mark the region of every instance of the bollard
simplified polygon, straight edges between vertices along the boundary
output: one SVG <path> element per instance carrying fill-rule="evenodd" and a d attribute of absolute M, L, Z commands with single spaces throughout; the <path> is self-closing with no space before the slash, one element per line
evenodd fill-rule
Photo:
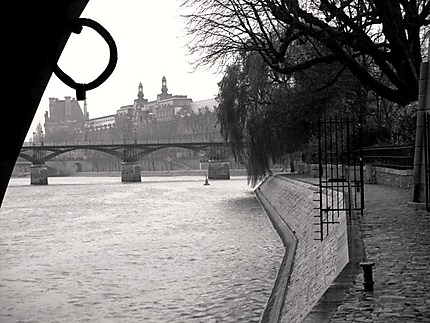
<path fill-rule="evenodd" d="M 376 264 L 373 262 L 361 262 L 359 265 L 362 267 L 363 271 L 364 283 L 363 281 L 364 290 L 367 292 L 373 292 L 373 287 L 374 283 L 373 279 L 373 275 L 372 271 L 373 269 L 372 267 Z"/>
<path fill-rule="evenodd" d="M 205 182 L 203 185 L 210 185 L 208 181 L 208 177 L 206 173 L 206 177 Z"/>

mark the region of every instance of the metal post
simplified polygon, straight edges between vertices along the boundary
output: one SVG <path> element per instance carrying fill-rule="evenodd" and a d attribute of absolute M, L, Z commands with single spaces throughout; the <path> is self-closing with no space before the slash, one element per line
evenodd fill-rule
<path fill-rule="evenodd" d="M 363 216 L 364 214 L 364 174 L 363 167 L 364 169 L 363 160 L 363 117 L 362 112 L 360 112 L 359 121 L 359 135 L 358 133 L 359 139 L 358 137 L 359 143 L 359 153 L 360 181 L 360 189 L 361 187 L 360 196 L 360 215 Z"/>
<path fill-rule="evenodd" d="M 322 198 L 323 200 L 322 185 L 323 170 L 322 167 L 322 143 L 321 138 L 322 136 L 321 121 L 319 118 L 318 123 L 318 144 L 319 164 L 319 181 L 320 185 L 319 190 L 320 216 L 320 224 L 320 239 L 322 242 L 324 238 L 323 233 L 323 228 L 324 230 L 323 224 L 323 220 L 322 211 L 323 205 Z"/>
<path fill-rule="evenodd" d="M 351 156 L 351 152 L 350 152 L 352 144 L 350 140 L 350 120 L 347 116 L 346 121 L 346 137 L 347 161 L 346 172 L 348 188 L 348 196 L 347 200 L 348 206 L 348 214 L 351 218 L 353 209 L 352 192 L 350 170 Z"/>
<path fill-rule="evenodd" d="M 327 144 L 328 146 L 328 133 L 327 135 L 328 128 L 327 124 L 328 122 L 325 118 L 323 123 L 324 127 L 324 130 L 323 128 L 324 136 L 324 169 L 325 173 L 324 178 L 324 186 L 326 191 L 325 198 L 325 210 L 326 220 L 325 218 L 326 226 L 326 235 L 328 235 L 329 229 L 329 223 L 328 219 L 329 215 L 328 213 L 330 208 L 329 201 L 328 177 L 329 173 L 328 172 L 328 158 L 327 154 L 328 150 Z M 323 217 L 322 215 L 323 219 L 324 221 L 324 215 Z"/>
<path fill-rule="evenodd" d="M 339 160 L 339 143 L 338 139 L 339 135 L 338 136 L 338 131 L 342 122 L 341 118 L 338 123 L 338 120 L 336 116 L 335 118 L 335 154 L 336 176 L 337 182 L 336 201 L 337 215 L 337 219 L 339 219 L 341 206 L 340 205 L 340 185 L 342 186 L 342 190 L 344 185 L 343 182 L 340 182 L 339 173 L 339 165 L 341 164 Z"/>
<path fill-rule="evenodd" d="M 362 268 L 363 272 L 363 276 L 364 280 L 363 282 L 364 290 L 367 292 L 373 292 L 374 281 L 373 280 L 373 266 L 375 266 L 375 263 L 373 262 L 363 262 L 359 264 Z"/>
<path fill-rule="evenodd" d="M 353 172 L 353 176 L 354 180 L 353 181 L 354 185 L 353 186 L 354 190 L 353 199 L 353 205 L 352 209 L 355 210 L 357 207 L 357 180 L 357 159 L 356 161 L 357 150 L 356 133 L 355 122 L 353 122 L 352 125 L 352 150 L 353 148 L 352 154 Z"/>
<path fill-rule="evenodd" d="M 206 177 L 205 182 L 203 185 L 208 186 L 206 185 L 210 185 L 208 181 L 208 177 L 206 173 Z"/>
<path fill-rule="evenodd" d="M 333 166 L 334 162 L 333 157 L 333 124 L 335 129 L 336 129 L 336 124 L 333 122 L 335 122 L 331 116 L 330 118 L 330 125 L 329 129 L 330 133 L 330 172 L 331 192 L 331 198 L 330 205 L 332 209 L 335 209 L 334 200 L 335 193 L 334 190 L 334 186 L 335 184 L 333 180 L 334 177 L 333 172 Z M 334 211 L 331 211 L 331 222 L 334 222 Z M 327 212 L 327 234 L 329 229 L 328 224 L 329 226 L 328 214 Z"/>

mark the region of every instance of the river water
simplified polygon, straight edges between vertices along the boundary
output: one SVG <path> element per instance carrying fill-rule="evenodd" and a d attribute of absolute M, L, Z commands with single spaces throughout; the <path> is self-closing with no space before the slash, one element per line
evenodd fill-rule
<path fill-rule="evenodd" d="M 272 288 L 284 251 L 280 240 L 243 177 L 233 178 L 228 181 L 211 181 L 209 186 L 204 186 L 202 177 L 158 177 L 144 178 L 142 183 L 123 184 L 118 177 L 66 177 L 62 178 L 49 178 L 49 186 L 31 186 L 28 179 L 11 179 L 0 213 L 0 322 L 254 322 L 259 321 Z"/>

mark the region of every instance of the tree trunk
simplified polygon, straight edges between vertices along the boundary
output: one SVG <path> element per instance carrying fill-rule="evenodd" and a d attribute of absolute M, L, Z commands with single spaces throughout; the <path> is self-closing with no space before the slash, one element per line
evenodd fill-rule
<path fill-rule="evenodd" d="M 420 73 L 419 93 L 418 104 L 416 134 L 415 147 L 413 181 L 414 179 L 413 192 L 413 202 L 425 202 L 425 183 L 424 154 L 425 149 L 424 146 L 424 137 L 425 133 L 424 129 L 425 125 L 425 111 L 430 109 L 430 81 L 429 62 L 425 62 L 421 64 Z"/>

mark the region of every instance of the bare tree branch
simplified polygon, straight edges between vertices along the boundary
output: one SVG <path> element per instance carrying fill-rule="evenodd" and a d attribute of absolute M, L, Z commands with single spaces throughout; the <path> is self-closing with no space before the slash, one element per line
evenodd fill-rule
<path fill-rule="evenodd" d="M 317 64 L 328 64 L 339 62 L 349 69 L 361 83 L 385 98 L 400 104 L 406 104 L 417 99 L 419 67 L 422 59 L 422 37 L 428 37 L 428 31 L 422 30 L 429 24 L 430 2 L 423 0 L 349 0 L 345 1 L 331 0 L 256 0 L 183 0 L 183 7 L 195 10 L 184 16 L 187 21 L 189 35 L 193 37 L 189 45 L 190 53 L 196 57 L 196 65 L 223 65 L 240 53 L 258 52 L 269 66 L 278 72 L 287 74 L 308 69 Z M 293 52 L 310 45 L 313 50 L 298 58 Z M 366 57 L 372 62 L 372 66 L 363 66 L 359 57 Z M 385 75 L 382 79 L 376 75 Z"/>

